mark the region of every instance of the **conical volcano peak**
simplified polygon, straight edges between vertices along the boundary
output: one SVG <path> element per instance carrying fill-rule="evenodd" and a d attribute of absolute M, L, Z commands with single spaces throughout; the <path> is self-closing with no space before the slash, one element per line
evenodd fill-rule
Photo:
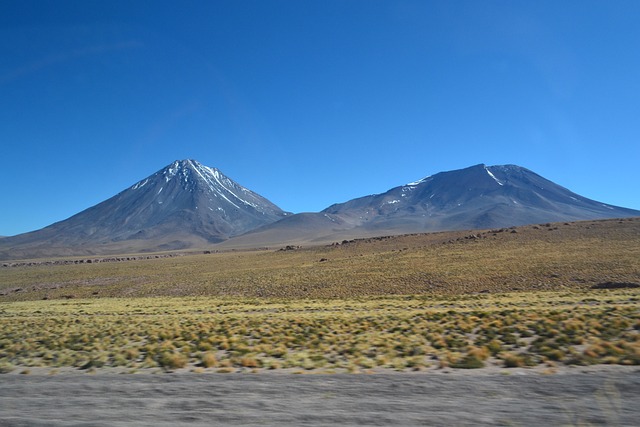
<path fill-rule="evenodd" d="M 287 215 L 281 209 L 260 195 L 243 187 L 221 173 L 218 169 L 209 167 L 191 159 L 175 161 L 111 198 L 72 217 L 30 234 L 16 237 L 15 242 L 31 244 L 37 242 L 45 247 L 53 242 L 71 253 L 81 253 L 85 251 L 127 251 L 142 247 L 146 250 L 182 249 L 193 246 L 218 242 L 281 219 Z"/>
<path fill-rule="evenodd" d="M 159 171 L 151 177 L 136 184 L 133 188 L 140 187 L 143 182 L 155 177 L 162 177 L 166 184 L 176 178 L 183 188 L 193 190 L 197 188 L 216 191 L 222 188 L 243 191 L 248 191 L 223 174 L 216 168 L 206 166 L 196 160 L 188 159 L 175 161 Z"/>
<path fill-rule="evenodd" d="M 167 167 L 170 168 L 180 170 L 197 170 L 204 171 L 202 170 L 213 171 L 220 171 L 216 168 L 206 166 L 194 159 L 184 159 L 182 160 L 177 160 Z"/>
<path fill-rule="evenodd" d="M 233 211 L 242 211 L 248 209 L 261 215 L 266 214 L 270 216 L 275 215 L 279 217 L 283 212 L 276 206 L 261 196 L 242 186 L 226 176 L 219 169 L 206 166 L 193 159 L 175 161 L 147 179 L 133 186 L 132 190 L 141 187 L 148 181 L 152 183 L 152 187 L 156 188 L 156 199 L 163 197 L 175 198 L 177 194 L 190 193 L 203 199 L 198 204 L 208 206 L 209 210 L 220 215 L 228 215 Z M 168 201 L 161 198 L 160 203 L 165 203 Z"/>
<path fill-rule="evenodd" d="M 178 175 L 185 175 L 189 173 L 189 171 L 198 171 L 202 172 L 207 171 L 219 171 L 214 168 L 210 168 L 203 165 L 199 162 L 195 160 L 191 159 L 185 159 L 183 160 L 177 160 L 172 163 L 164 168 L 160 172 L 163 176 L 172 177 Z"/>

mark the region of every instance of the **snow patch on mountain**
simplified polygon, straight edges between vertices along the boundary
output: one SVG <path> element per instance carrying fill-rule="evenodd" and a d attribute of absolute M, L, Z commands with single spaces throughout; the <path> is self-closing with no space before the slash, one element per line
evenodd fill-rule
<path fill-rule="evenodd" d="M 421 184 L 428 180 L 428 179 L 432 177 L 430 176 L 432 175 L 428 176 L 419 180 L 406 184 L 406 186 L 411 187 L 413 187 Z"/>
<path fill-rule="evenodd" d="M 241 193 L 249 197 L 254 193 L 232 181 L 221 173 L 218 169 L 205 166 L 194 160 L 188 160 L 184 162 L 202 179 L 209 191 L 221 197 L 235 207 L 241 209 L 236 202 L 249 206 L 261 211 L 261 206 L 248 200 L 244 197 L 240 197 L 237 193 Z M 235 201 L 231 200 L 232 197 Z"/>
<path fill-rule="evenodd" d="M 146 179 L 137 183 L 130 188 L 133 190 L 137 190 L 135 189 L 141 188 L 148 183 L 149 179 Z"/>
<path fill-rule="evenodd" d="M 495 177 L 495 176 L 489 169 L 489 168 L 485 166 L 485 169 L 489 176 L 494 180 L 501 186 L 505 185 L 503 183 Z"/>

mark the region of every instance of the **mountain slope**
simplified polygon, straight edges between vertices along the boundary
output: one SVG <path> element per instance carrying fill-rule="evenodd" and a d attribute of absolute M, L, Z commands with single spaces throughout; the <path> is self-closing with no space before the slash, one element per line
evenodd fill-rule
<path fill-rule="evenodd" d="M 255 247 L 288 244 L 323 243 L 361 237 L 452 230 L 497 228 L 537 223 L 640 216 L 640 211 L 612 206 L 580 196 L 524 168 L 515 165 L 493 166 L 478 165 L 459 170 L 439 173 L 383 193 L 358 198 L 331 206 L 317 213 L 288 214 L 261 196 L 239 185 L 214 168 L 205 167 L 192 159 L 175 162 L 115 196 L 68 219 L 34 232 L 0 239 L 0 259 L 89 254 L 127 253 L 203 247 L 218 243 L 219 247 Z"/>
<path fill-rule="evenodd" d="M 640 212 L 608 205 L 582 197 L 544 178 L 525 168 L 513 165 L 487 166 L 481 164 L 460 170 L 439 173 L 406 185 L 394 188 L 384 193 L 356 199 L 327 208 L 322 212 L 359 220 L 359 225 L 371 228 L 388 227 L 390 222 L 401 225 L 402 221 L 420 225 L 433 230 L 500 227 L 542 222 L 634 216 Z"/>
<path fill-rule="evenodd" d="M 3 239 L 0 244 L 0 258 L 21 257 L 25 255 L 88 253 L 106 253 L 125 250 L 152 250 L 175 249 L 218 242 L 283 218 L 286 213 L 263 197 L 239 185 L 216 169 L 205 166 L 194 160 L 184 160 L 175 162 L 109 199 L 67 219 L 37 231 Z"/>
<path fill-rule="evenodd" d="M 223 244 L 223 246 L 246 246 L 251 242 L 262 245 L 287 243 L 280 236 L 295 236 L 297 243 L 341 240 L 340 237 L 349 238 L 380 235 L 451 230 L 496 228 L 537 223 L 640 216 L 640 211 L 612 206 L 580 196 L 522 167 L 514 165 L 490 166 L 480 164 L 464 169 L 439 173 L 405 185 L 393 188 L 383 193 L 363 197 L 333 205 L 318 213 L 306 214 L 304 218 L 294 215 L 260 228 Z"/>

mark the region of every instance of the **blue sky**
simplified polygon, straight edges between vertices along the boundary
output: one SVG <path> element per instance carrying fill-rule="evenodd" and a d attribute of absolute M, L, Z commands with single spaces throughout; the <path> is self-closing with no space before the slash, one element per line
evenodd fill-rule
<path fill-rule="evenodd" d="M 640 1 L 425 1 L 328 0 L 316 1 L 22 1 L 4 0 L 0 5 L 0 117 L 2 203 L 0 207 L 0 236 L 34 230 L 66 218 L 108 198 L 177 159 L 192 158 L 215 168 L 291 212 L 318 211 L 333 203 L 375 193 L 439 172 L 479 164 L 519 164 L 586 197 L 640 210 L 640 76 Z"/>

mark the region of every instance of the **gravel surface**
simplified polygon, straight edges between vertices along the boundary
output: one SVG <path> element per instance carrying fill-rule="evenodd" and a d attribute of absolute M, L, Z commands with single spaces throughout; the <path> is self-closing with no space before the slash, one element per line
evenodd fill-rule
<path fill-rule="evenodd" d="M 637 425 L 640 418 L 640 369 L 616 369 L 601 371 L 579 371 L 550 375 L 535 373 L 472 373 L 430 374 L 410 373 L 307 375 L 261 373 L 257 374 L 114 374 L 0 375 L 0 426 L 85 426 L 244 425 L 312 426 L 331 425 L 444 425 L 450 426 L 495 425 Z"/>

